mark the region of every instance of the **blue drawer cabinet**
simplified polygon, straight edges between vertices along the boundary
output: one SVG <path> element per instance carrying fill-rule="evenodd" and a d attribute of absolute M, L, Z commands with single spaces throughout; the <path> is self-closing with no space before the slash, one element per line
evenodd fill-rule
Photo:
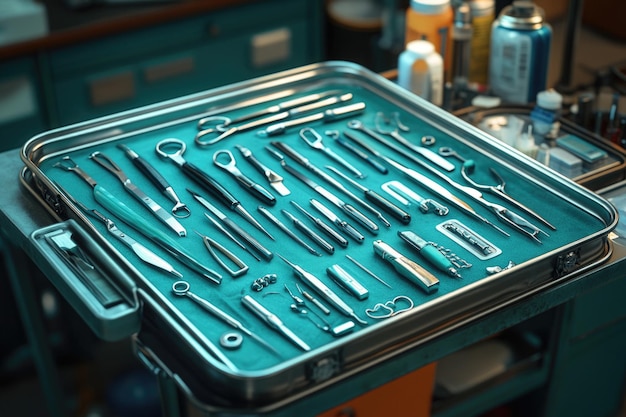
<path fill-rule="evenodd" d="M 53 82 L 56 119 L 60 125 L 67 124 L 168 99 L 222 85 L 322 60 L 321 43 L 322 13 L 320 1 L 298 0 L 289 1 L 273 0 L 252 3 L 208 13 L 203 15 L 76 45 L 53 51 L 49 54 L 50 70 Z"/>
<path fill-rule="evenodd" d="M 45 108 L 41 85 L 39 79 L 36 60 L 31 57 L 20 57 L 0 63 L 0 152 L 21 146 L 25 141 L 35 134 L 45 129 L 47 113 Z"/>

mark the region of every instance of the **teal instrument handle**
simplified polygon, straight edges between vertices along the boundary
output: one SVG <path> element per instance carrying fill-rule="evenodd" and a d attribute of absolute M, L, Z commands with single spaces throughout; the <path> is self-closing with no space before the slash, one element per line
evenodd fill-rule
<path fill-rule="evenodd" d="M 443 255 L 435 246 L 431 245 L 426 245 L 420 249 L 420 254 L 436 267 L 441 270 L 446 271 L 452 267 L 450 260 Z"/>

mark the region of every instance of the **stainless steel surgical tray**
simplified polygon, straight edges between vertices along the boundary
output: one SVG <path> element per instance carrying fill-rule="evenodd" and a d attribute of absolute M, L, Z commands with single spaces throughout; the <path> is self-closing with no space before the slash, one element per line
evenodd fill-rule
<path fill-rule="evenodd" d="M 24 185 L 62 222 L 32 236 L 38 244 L 56 227 L 87 242 L 86 251 L 101 264 L 109 290 L 121 294 L 112 315 L 94 299 L 80 296 L 85 292 L 64 262 L 50 262 L 49 276 L 60 287 L 75 295 L 71 300 L 95 330 L 110 339 L 134 335 L 142 355 L 168 373 L 189 397 L 224 415 L 248 415 L 253 411 L 270 412 L 316 391 L 344 381 L 366 368 L 395 359 L 435 336 L 593 269 L 608 258 L 612 248 L 607 236 L 617 223 L 617 211 L 605 200 L 572 181 L 553 172 L 456 117 L 432 105 L 358 65 L 340 61 L 307 66 L 46 132 L 31 139 L 22 149 Z M 335 90 L 354 95 L 350 103 L 363 102 L 366 110 L 347 119 L 309 121 L 306 125 L 323 135 L 326 143 L 367 174 L 361 183 L 383 194 L 381 184 L 391 180 L 400 181 L 422 196 L 449 206 L 448 216 L 420 212 L 416 203 L 406 208 L 413 218 L 408 226 L 390 217 L 391 228 L 379 223 L 378 235 L 364 230 L 365 242 L 350 241 L 347 248 L 336 247 L 333 254 L 312 255 L 259 215 L 255 207 L 261 204 L 245 193 L 229 175 L 214 166 L 211 159 L 217 149 L 231 149 L 244 173 L 262 182 L 263 177 L 244 161 L 234 145 L 245 145 L 264 163 L 282 175 L 290 193 L 268 209 L 287 224 L 289 220 L 280 213 L 281 208 L 299 215 L 290 203 L 291 199 L 313 212 L 308 199 L 325 200 L 285 170 L 265 148 L 275 140 L 287 143 L 320 167 L 334 163 L 324 155 L 313 151 L 298 136 L 299 127 L 288 128 L 284 135 L 264 138 L 255 130 L 239 133 L 213 146 L 199 147 L 194 142 L 198 120 L 213 113 L 234 117 L 296 97 Z M 508 193 L 550 220 L 557 230 L 546 230 L 538 242 L 500 222 L 489 209 L 463 196 L 478 214 L 506 232 L 509 236 L 472 216 L 390 167 L 386 176 L 339 146 L 332 135 L 349 131 L 386 156 L 400 162 L 457 195 L 461 192 L 407 157 L 410 151 L 400 153 L 386 148 L 368 136 L 346 127 L 352 118 L 371 128 L 379 111 L 391 117 L 395 112 L 410 131 L 401 133 L 417 147 L 436 141 L 432 148 L 450 147 L 476 167 L 471 177 L 484 183 L 494 182 L 488 170 L 494 167 L 506 181 Z M 309 290 L 278 257 L 258 261 L 223 237 L 203 216 L 204 208 L 195 202 L 185 188 L 203 192 L 171 163 L 160 158 L 154 151 L 157 141 L 174 137 L 187 143 L 186 158 L 228 187 L 276 239 L 272 241 L 226 208 L 222 209 L 273 252 L 299 264 L 325 282 L 368 322 L 366 326 L 356 325 L 353 331 L 338 338 L 319 330 L 311 321 L 291 312 L 285 283 L 294 291 L 297 283 Z M 88 157 L 96 150 L 109 155 L 140 186 L 166 207 L 168 203 L 137 170 L 116 145 L 127 144 L 158 168 L 191 208 L 192 216 L 181 220 L 189 235 L 178 240 L 190 252 L 223 274 L 222 284 L 215 285 L 177 262 L 175 258 L 142 236 L 141 231 L 115 217 L 95 203 L 90 186 L 71 173 L 54 167 L 65 156 L 69 156 L 102 185 L 146 219 L 150 217 L 141 205 L 124 192 L 122 184 Z M 280 351 L 276 356 L 248 337 L 236 351 L 220 347 L 218 340 L 229 328 L 188 299 L 174 296 L 171 290 L 175 278 L 146 266 L 108 234 L 104 225 L 86 216 L 76 203 L 102 211 L 136 239 L 178 267 L 195 292 L 239 319 Z M 439 281 L 438 290 L 429 294 L 401 277 L 373 251 L 373 241 L 381 239 L 434 274 Z M 462 270 L 461 280 L 436 270 L 398 237 L 396 232 L 409 230 L 473 265 Z M 490 259 L 480 259 L 436 227 L 453 218 L 468 226 L 503 252 Z M 242 294 L 251 294 L 313 348 L 308 353 L 297 348 L 241 307 Z M 232 278 L 211 258 L 195 231 L 208 234 L 233 250 L 250 266 L 247 275 Z M 326 277 L 326 267 L 340 263 L 370 290 L 366 300 L 354 299 Z M 365 315 L 403 295 L 414 304 L 410 310 L 383 320 Z M 287 163 L 359 208 L 359 204 L 287 157 Z M 266 274 L 276 274 L 277 281 L 256 294 L 250 283 Z M 349 254 L 391 285 L 389 289 L 346 260 Z M 458 160 L 449 159 L 457 167 L 445 176 L 465 185 Z M 333 309 L 326 319 L 334 325 L 350 320 Z M 509 204 L 486 192 L 484 198 L 513 211 Z M 45 242 L 39 245 L 42 257 L 53 257 Z M 216 345 L 229 363 L 219 359 L 212 350 Z"/>

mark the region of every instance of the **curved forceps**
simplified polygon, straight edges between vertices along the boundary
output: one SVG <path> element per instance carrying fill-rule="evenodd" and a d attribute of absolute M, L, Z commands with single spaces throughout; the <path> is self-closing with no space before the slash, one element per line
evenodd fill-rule
<path fill-rule="evenodd" d="M 420 155 L 441 168 L 449 172 L 453 171 L 455 167 L 453 164 L 446 160 L 436 153 L 424 147 L 415 145 L 402 136 L 399 132 L 401 130 L 406 132 L 410 129 L 400 122 L 398 113 L 393 113 L 392 115 L 396 126 L 387 129 L 382 126 L 389 123 L 383 112 L 379 112 L 376 114 L 375 123 L 376 131 L 381 134 L 389 136 L 407 148 Z"/>
<path fill-rule="evenodd" d="M 272 205 L 276 205 L 276 200 L 275 196 L 261 185 L 257 183 L 242 173 L 237 167 L 235 158 L 231 151 L 227 150 L 218 150 L 213 155 L 213 163 L 233 176 L 241 186 L 259 200 L 267 204 Z"/>
<path fill-rule="evenodd" d="M 474 187 L 478 189 L 487 191 L 499 197 L 535 218 L 553 230 L 556 230 L 556 227 L 550 223 L 541 216 L 529 208 L 506 193 L 505 188 L 506 183 L 493 167 L 488 168 L 498 183 L 497 185 L 493 185 L 481 184 L 470 178 L 469 174 L 474 171 L 475 166 L 472 160 L 468 160 L 462 164 L 461 174 L 466 181 Z"/>
<path fill-rule="evenodd" d="M 229 191 L 216 180 L 198 167 L 186 161 L 183 157 L 187 145 L 182 140 L 174 138 L 166 138 L 157 143 L 155 149 L 158 154 L 162 157 L 170 160 L 179 166 L 185 175 L 191 178 L 203 187 L 224 204 L 232 210 L 236 211 L 245 219 L 258 229 L 265 233 L 266 235 L 271 236 L 263 227 L 243 206 Z"/>

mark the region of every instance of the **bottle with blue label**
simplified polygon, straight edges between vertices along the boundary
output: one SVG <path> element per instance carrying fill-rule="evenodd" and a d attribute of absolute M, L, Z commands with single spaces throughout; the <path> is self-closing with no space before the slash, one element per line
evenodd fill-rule
<path fill-rule="evenodd" d="M 511 5 L 504 8 L 492 26 L 490 54 L 489 79 L 489 84 L 493 93 L 502 98 L 503 102 L 518 104 L 526 104 L 534 101 L 537 93 L 546 89 L 552 33 L 550 25 L 545 22 L 543 10 L 530 1 L 514 1 Z"/>

